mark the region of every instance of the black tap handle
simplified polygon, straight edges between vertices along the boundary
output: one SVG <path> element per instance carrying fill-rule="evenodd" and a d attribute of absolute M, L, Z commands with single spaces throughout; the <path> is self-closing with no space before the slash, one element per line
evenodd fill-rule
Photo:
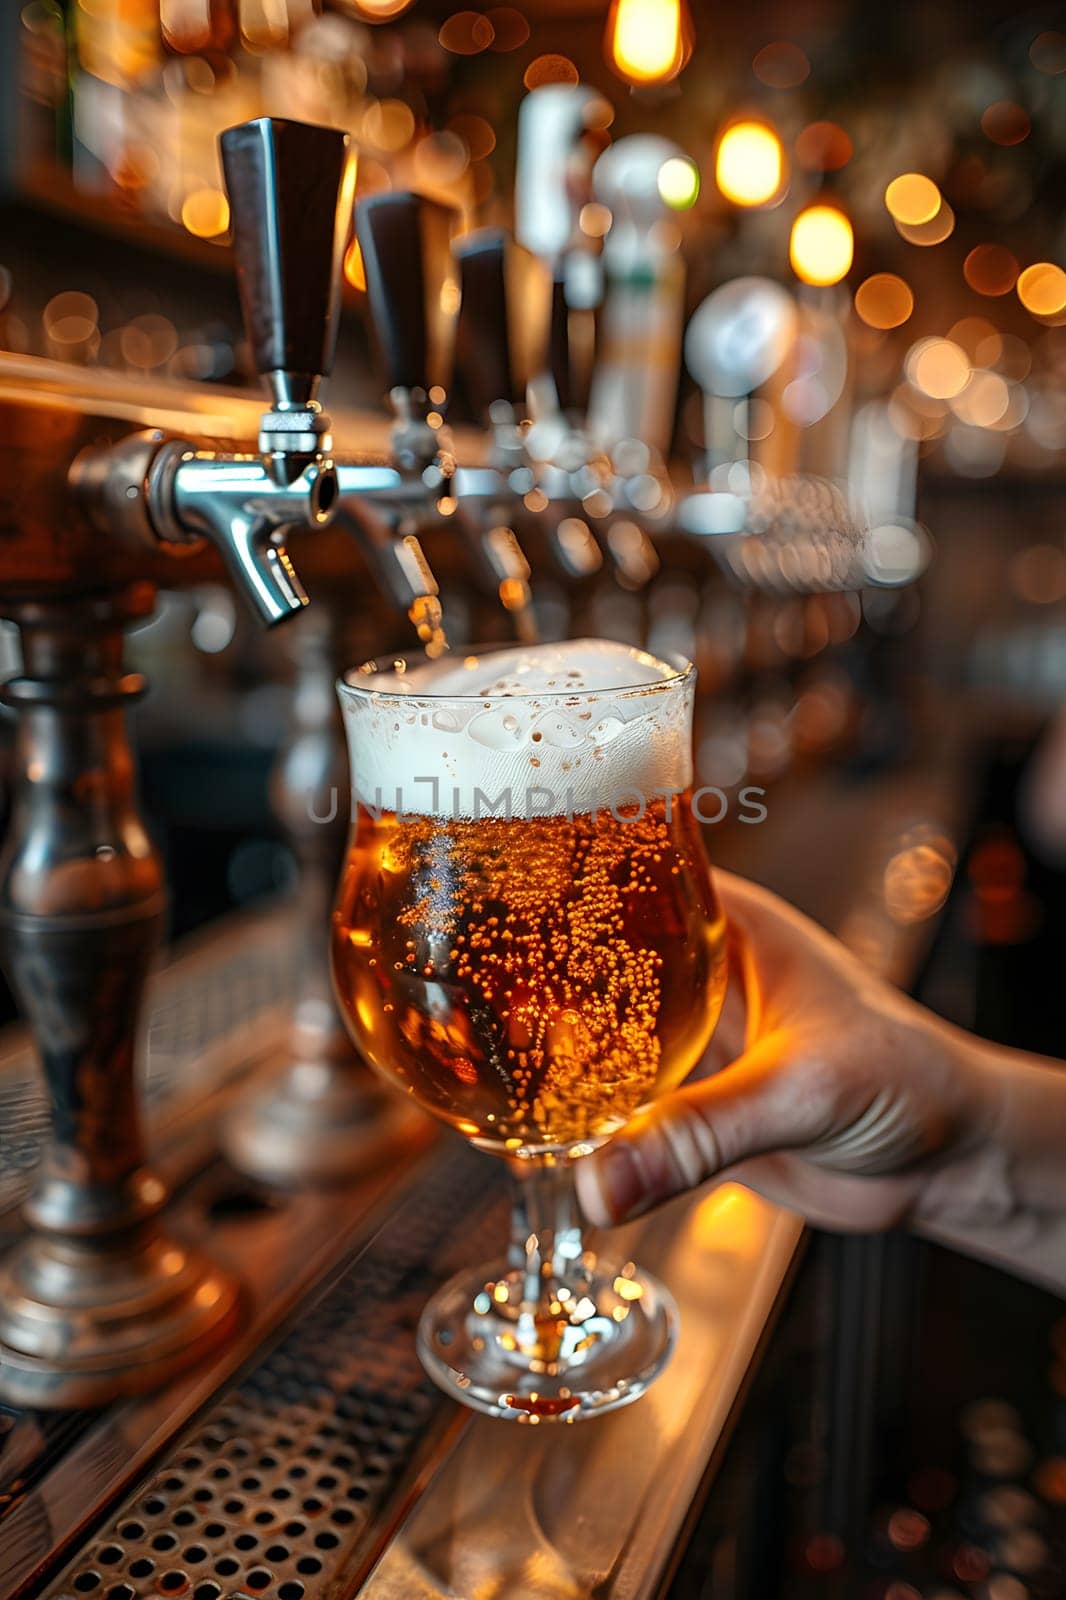
<path fill-rule="evenodd" d="M 458 293 L 450 247 L 455 215 L 452 209 L 410 192 L 382 192 L 360 200 L 355 213 L 355 233 L 362 252 L 369 304 L 389 389 L 447 387 L 450 374 Z"/>
<path fill-rule="evenodd" d="M 349 240 L 355 175 L 347 134 L 337 129 L 262 117 L 226 130 L 220 139 L 243 319 L 258 373 L 272 377 L 276 399 L 302 405 L 313 398 L 319 376 L 329 373 L 335 351 L 344 253 Z"/>
<path fill-rule="evenodd" d="M 487 413 L 494 402 L 504 400 L 522 406 L 529 380 L 543 372 L 546 366 L 552 280 L 543 262 L 500 229 L 483 229 L 462 238 L 455 245 L 460 287 L 460 306 L 456 336 L 456 358 L 470 401 L 479 413 Z"/>

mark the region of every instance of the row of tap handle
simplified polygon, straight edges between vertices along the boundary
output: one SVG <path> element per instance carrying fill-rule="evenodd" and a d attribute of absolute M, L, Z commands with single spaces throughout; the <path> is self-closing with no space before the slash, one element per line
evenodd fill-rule
<path fill-rule="evenodd" d="M 472 515 L 485 571 L 517 613 L 528 600 L 529 568 L 508 526 L 512 502 L 532 481 L 513 477 L 524 461 L 513 408 L 529 376 L 517 368 L 518 328 L 528 336 L 537 264 L 499 231 L 470 236 L 453 246 L 454 222 L 450 209 L 408 192 L 371 195 L 355 207 L 355 232 L 365 267 L 368 299 L 395 417 L 390 464 L 337 458 L 318 388 L 332 366 L 337 338 L 343 263 L 352 231 L 355 170 L 346 133 L 266 117 L 228 130 L 220 140 L 231 213 L 233 248 L 245 331 L 257 371 L 268 387 L 271 402 L 261 421 L 257 455 L 226 455 L 152 432 L 84 452 L 71 471 L 75 491 L 99 528 L 130 540 L 183 548 L 207 538 L 217 546 L 229 570 L 264 622 L 275 623 L 301 609 L 307 599 L 285 548 L 286 531 L 343 517 L 395 597 L 410 605 L 436 594 L 436 584 L 417 542 L 419 532 L 460 510 Z M 456 468 L 440 425 L 450 363 L 457 345 L 482 414 L 495 426 L 498 444 L 485 468 Z"/>
<path fill-rule="evenodd" d="M 498 228 L 458 237 L 450 208 L 411 193 L 387 191 L 354 203 L 355 167 L 348 136 L 340 130 L 263 117 L 224 132 L 221 147 L 243 320 L 254 362 L 270 393 L 255 454 L 235 457 L 150 433 L 84 455 L 74 464 L 73 485 L 97 525 L 124 538 L 177 547 L 209 539 L 263 620 L 272 624 L 301 609 L 307 599 L 286 550 L 286 531 L 339 519 L 355 536 L 393 598 L 412 611 L 427 643 L 439 633 L 438 590 L 418 539 L 453 518 L 479 578 L 495 589 L 525 635 L 533 634 L 529 565 L 518 540 L 528 531 L 564 576 L 580 579 L 609 559 L 633 588 L 659 564 L 646 530 L 667 523 L 698 536 L 742 531 L 726 504 L 744 495 L 691 495 L 681 506 L 649 429 L 633 431 L 626 409 L 641 373 L 627 372 L 609 328 L 584 420 L 567 411 L 580 339 L 570 324 L 583 305 L 573 228 L 549 238 L 520 181 L 518 219 L 531 250 Z M 337 338 L 343 270 L 354 214 L 368 301 L 394 415 L 390 463 L 342 459 L 335 453 L 318 386 L 331 369 Z M 734 384 L 719 384 L 731 412 L 755 391 L 765 350 L 777 361 L 788 338 L 789 295 L 760 279 L 712 295 L 730 300 L 717 318 L 704 307 L 691 324 L 687 364 L 706 385 L 723 364 L 745 368 Z M 594 164 L 612 198 L 629 195 L 616 250 L 631 253 L 639 200 L 675 147 L 641 137 L 618 143 Z M 596 97 L 558 87 L 529 96 L 522 114 L 550 168 L 553 130 L 564 132 L 560 161 L 574 141 L 571 112 L 595 126 Z M 490 439 L 483 466 L 457 465 L 442 424 L 453 355 L 470 405 Z M 680 290 L 671 279 L 672 316 L 680 356 Z M 846 586 L 846 563 L 830 572 L 829 587 Z M 658 355 L 641 363 L 649 385 Z M 783 520 L 773 504 L 762 520 Z"/>

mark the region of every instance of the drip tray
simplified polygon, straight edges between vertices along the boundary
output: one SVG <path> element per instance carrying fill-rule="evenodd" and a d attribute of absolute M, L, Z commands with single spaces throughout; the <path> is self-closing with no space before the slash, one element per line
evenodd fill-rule
<path fill-rule="evenodd" d="M 370 1220 L 369 1235 L 266 1352 L 262 1350 L 168 1442 L 149 1471 L 103 1519 L 63 1571 L 42 1586 L 27 1578 L 13 1592 L 119 1600 L 172 1595 L 208 1600 L 237 1595 L 297 1600 L 335 1593 L 339 1577 L 357 1583 L 380 1554 L 430 1462 L 438 1458 L 458 1420 L 456 1410 L 425 1378 L 414 1351 L 414 1329 L 421 1306 L 436 1284 L 472 1252 L 490 1252 L 506 1226 L 502 1174 L 493 1164 L 450 1139 L 413 1170 L 401 1196 L 390 1198 L 387 1217 Z M 11 1520 L 16 1544 L 47 1530 L 45 1496 L 30 1495 Z M 118 1418 L 83 1441 L 93 1453 L 121 1445 Z M 71 1451 L 53 1475 L 73 1493 L 80 1470 Z M 477 1218 L 457 1235 L 453 1219 L 460 1215 Z"/>

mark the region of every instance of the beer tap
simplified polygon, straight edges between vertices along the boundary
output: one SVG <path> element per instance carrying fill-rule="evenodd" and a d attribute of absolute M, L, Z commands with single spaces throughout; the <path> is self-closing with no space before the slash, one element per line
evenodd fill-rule
<path fill-rule="evenodd" d="M 390 435 L 390 464 L 345 460 L 337 465 L 337 524 L 354 538 L 386 594 L 409 616 L 421 639 L 431 649 L 445 648 L 438 585 L 419 539 L 420 531 L 439 525 L 454 507 L 450 497 L 454 463 L 437 436 L 442 421 L 430 394 L 442 405 L 455 306 L 450 273 L 451 218 L 447 208 L 409 194 L 391 192 L 362 199 L 356 213 L 356 237 L 364 259 L 368 295 L 377 339 L 383 353 L 394 420 Z"/>
<path fill-rule="evenodd" d="M 117 444 L 83 452 L 74 465 L 72 483 L 94 523 L 108 534 L 153 547 L 189 548 L 206 539 L 215 546 L 234 580 L 265 624 L 273 625 L 300 611 L 308 601 L 283 542 L 290 527 L 324 525 L 332 515 L 338 493 L 337 472 L 331 458 L 330 423 L 317 398 L 319 379 L 330 370 L 336 340 L 342 259 L 349 232 L 355 175 L 347 135 L 335 129 L 263 118 L 227 130 L 219 140 L 231 211 L 233 239 L 242 312 L 257 371 L 267 381 L 272 401 L 260 422 L 258 454 L 212 452 L 155 431 L 132 435 Z"/>
<path fill-rule="evenodd" d="M 612 218 L 603 245 L 605 295 L 588 411 L 588 430 L 595 444 L 608 452 L 624 440 L 641 440 L 661 461 L 670 450 L 680 371 L 685 273 L 675 206 L 663 196 L 672 192 L 662 174 L 694 172 L 693 166 L 679 146 L 658 136 L 635 134 L 612 144 L 596 162 L 591 176 L 594 199 Z"/>
<path fill-rule="evenodd" d="M 599 231 L 582 225 L 582 212 L 591 199 L 592 164 L 608 142 L 606 132 L 614 113 L 601 93 L 583 84 L 549 84 L 528 94 L 519 108 L 515 239 L 544 262 L 553 282 L 550 354 L 546 372 L 537 379 L 535 412 L 540 416 L 580 412 L 586 402 L 594 341 L 594 312 L 602 297 Z"/>
<path fill-rule="evenodd" d="M 802 321 L 794 295 L 774 281 L 759 277 L 738 278 L 712 292 L 692 317 L 685 337 L 685 362 L 704 393 L 705 487 L 683 498 L 676 517 L 682 530 L 708 543 L 711 553 L 736 584 L 777 593 L 812 593 L 859 587 L 864 581 L 864 525 L 835 482 L 803 470 L 801 427 L 795 400 Z"/>
<path fill-rule="evenodd" d="M 441 611 L 435 588 L 430 596 L 417 587 L 430 568 L 417 539 L 446 527 L 461 509 L 498 501 L 500 486 L 498 466 L 456 468 L 443 421 L 461 293 L 451 247 L 454 219 L 448 208 L 406 191 L 369 196 L 356 207 L 356 234 L 363 257 L 369 305 L 395 420 L 391 435 L 394 481 L 366 489 L 359 467 L 339 466 L 341 514 L 359 538 L 390 558 L 396 587 L 410 591 L 413 619 L 427 645 L 439 647 Z M 487 523 L 468 514 L 459 517 L 460 526 L 473 535 L 465 544 L 476 583 L 494 592 L 515 618 L 519 633 L 530 631 L 529 565 L 505 521 Z"/>
<path fill-rule="evenodd" d="M 595 340 L 595 311 L 602 297 L 601 229 L 583 226 L 582 217 L 592 202 L 592 170 L 613 113 L 607 101 L 589 86 L 552 84 L 533 91 L 522 102 L 519 113 L 515 206 L 517 241 L 540 260 L 552 284 L 548 339 L 543 361 L 529 383 L 530 428 L 524 440 L 543 500 L 581 515 L 583 501 L 600 486 L 588 479 L 589 450 L 580 422 L 587 401 Z"/>
<path fill-rule="evenodd" d="M 611 220 L 603 242 L 604 297 L 585 428 L 590 450 L 590 469 L 598 470 L 601 482 L 599 520 L 620 581 L 627 588 L 641 589 L 658 570 L 659 561 L 649 532 L 665 526 L 675 501 L 666 462 L 671 446 L 681 362 L 685 273 L 674 191 L 680 187 L 684 201 L 696 182 L 694 165 L 679 146 L 658 136 L 637 134 L 614 143 L 598 158 L 592 171 L 593 200 Z"/>
<path fill-rule="evenodd" d="M 530 383 L 542 366 L 548 345 L 551 310 L 551 282 L 541 262 L 501 229 L 487 228 L 465 236 L 454 245 L 460 285 L 460 307 L 456 338 L 456 356 L 470 404 L 491 435 L 487 470 L 458 469 L 455 477 L 459 516 L 486 551 L 503 605 L 513 613 L 520 638 L 533 639 L 539 633 L 532 611 L 529 583 L 531 568 L 524 552 L 528 533 L 536 550 L 539 515 L 548 502 L 526 447 L 525 407 Z M 573 573 L 573 560 L 560 562 L 565 572 Z"/>
<path fill-rule="evenodd" d="M 526 440 L 543 497 L 566 514 L 556 524 L 569 534 L 581 527 L 594 530 L 623 587 L 640 590 L 657 571 L 659 562 L 645 524 L 664 518 L 673 504 L 663 460 L 671 432 L 679 362 L 683 276 L 676 240 L 664 237 L 663 220 L 670 212 L 657 184 L 662 167 L 671 160 L 685 161 L 681 150 L 664 140 L 635 135 L 600 154 L 610 110 L 600 96 L 585 86 L 551 86 L 528 95 L 520 114 L 517 206 L 519 237 L 550 267 L 555 283 L 549 369 L 532 382 L 533 423 Z M 594 316 L 606 284 L 598 345 Z M 640 353 L 626 355 L 636 340 Z"/>
<path fill-rule="evenodd" d="M 684 341 L 687 367 L 700 387 L 703 399 L 704 458 L 702 476 L 710 492 L 744 489 L 752 472 L 784 475 L 795 469 L 796 430 L 781 404 L 781 393 L 791 374 L 798 327 L 798 311 L 793 296 L 779 284 L 763 277 L 737 278 L 710 293 L 691 318 Z M 688 505 L 692 516 L 701 508 L 695 496 Z"/>

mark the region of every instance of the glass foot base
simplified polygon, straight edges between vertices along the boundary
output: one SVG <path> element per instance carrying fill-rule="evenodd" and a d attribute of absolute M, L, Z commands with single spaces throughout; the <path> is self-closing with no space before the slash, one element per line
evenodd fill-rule
<path fill-rule="evenodd" d="M 504 1269 L 486 1281 L 484 1273 L 465 1272 L 452 1279 L 428 1302 L 419 1324 L 418 1349 L 424 1368 L 440 1388 L 476 1411 L 525 1423 L 572 1422 L 624 1406 L 639 1398 L 667 1364 L 676 1339 L 678 1316 L 672 1296 L 655 1278 L 629 1264 L 617 1269 L 586 1254 L 570 1288 L 545 1285 L 535 1305 L 527 1296 L 529 1280 L 524 1272 Z"/>

